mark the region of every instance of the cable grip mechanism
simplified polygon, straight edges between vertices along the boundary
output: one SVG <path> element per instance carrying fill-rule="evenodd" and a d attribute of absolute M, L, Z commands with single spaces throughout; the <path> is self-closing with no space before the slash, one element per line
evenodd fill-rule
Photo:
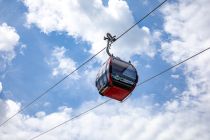
<path fill-rule="evenodd" d="M 112 43 L 116 41 L 116 37 L 115 39 L 116 36 L 113 36 L 109 33 L 108 32 L 104 38 L 104 40 L 107 40 L 107 44 L 106 51 L 109 56 L 113 56 L 113 54 L 110 54 L 109 50 L 111 46 Z"/>

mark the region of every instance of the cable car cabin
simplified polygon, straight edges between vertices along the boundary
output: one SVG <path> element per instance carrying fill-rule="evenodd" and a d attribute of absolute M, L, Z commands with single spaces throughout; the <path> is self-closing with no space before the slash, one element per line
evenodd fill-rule
<path fill-rule="evenodd" d="M 110 56 L 110 57 L 103 65 L 99 71 L 96 78 L 96 86 L 99 92 L 102 96 L 106 96 L 119 101 L 122 101 L 132 92 L 135 87 L 137 82 L 138 82 L 138 77 L 137 72 L 135 68 L 130 62 L 126 62 L 122 60 L 119 58 L 112 56 Z"/>

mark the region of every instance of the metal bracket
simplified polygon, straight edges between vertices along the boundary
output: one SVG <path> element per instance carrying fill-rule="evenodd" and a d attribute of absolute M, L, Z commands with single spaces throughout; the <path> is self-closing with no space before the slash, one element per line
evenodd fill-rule
<path fill-rule="evenodd" d="M 115 40 L 116 42 L 116 38 L 115 37 L 117 36 L 112 36 L 109 32 L 108 34 L 107 32 L 106 37 L 104 37 L 104 40 L 107 40 L 107 46 L 106 51 L 109 56 L 113 56 L 113 54 L 110 54 L 109 50 L 111 46 L 111 45 Z"/>

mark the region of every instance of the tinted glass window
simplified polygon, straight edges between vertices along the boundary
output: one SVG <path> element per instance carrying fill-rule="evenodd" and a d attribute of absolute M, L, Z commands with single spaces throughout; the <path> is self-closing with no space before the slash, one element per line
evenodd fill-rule
<path fill-rule="evenodd" d="M 136 80 L 136 71 L 131 64 L 115 59 L 113 59 L 112 66 L 112 73 L 115 74 L 123 75 L 130 78 L 134 81 Z"/>

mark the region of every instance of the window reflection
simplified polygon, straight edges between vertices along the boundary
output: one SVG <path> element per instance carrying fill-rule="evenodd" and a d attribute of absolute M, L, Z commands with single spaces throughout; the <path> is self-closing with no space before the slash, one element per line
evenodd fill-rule
<path fill-rule="evenodd" d="M 112 67 L 112 74 L 115 75 L 120 75 L 118 76 L 122 75 L 127 77 L 131 79 L 133 80 L 131 81 L 135 81 L 137 77 L 136 73 L 137 74 L 135 69 L 131 64 L 123 62 L 124 61 L 117 60 L 113 60 Z"/>

